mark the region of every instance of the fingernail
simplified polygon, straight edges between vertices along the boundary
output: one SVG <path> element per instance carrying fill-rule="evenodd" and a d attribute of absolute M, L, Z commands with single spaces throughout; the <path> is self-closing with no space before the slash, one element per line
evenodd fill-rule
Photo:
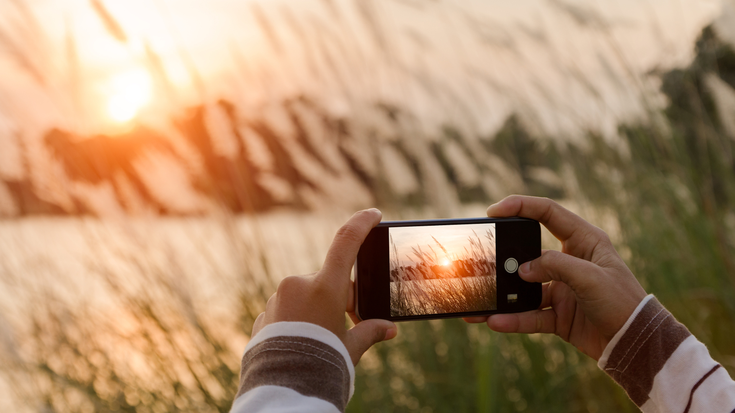
<path fill-rule="evenodd" d="M 389 340 L 393 338 L 397 335 L 397 328 L 398 327 L 394 326 L 387 329 L 385 335 L 384 340 Z"/>
<path fill-rule="evenodd" d="M 525 275 L 529 273 L 531 269 L 531 263 L 530 261 L 524 263 L 520 266 L 519 271 L 522 275 Z"/>

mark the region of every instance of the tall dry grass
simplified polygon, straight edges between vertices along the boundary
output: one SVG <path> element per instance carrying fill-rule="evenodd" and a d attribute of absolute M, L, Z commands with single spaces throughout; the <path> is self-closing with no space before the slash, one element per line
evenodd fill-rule
<path fill-rule="evenodd" d="M 485 102 L 470 89 L 467 97 L 443 86 L 442 79 L 402 66 L 400 53 L 391 46 L 374 3 L 359 2 L 361 21 L 369 27 L 372 39 L 367 48 L 345 46 L 353 25 L 330 0 L 334 26 L 314 17 L 293 15 L 287 25 L 278 27 L 266 20 L 275 49 L 289 33 L 308 51 L 308 66 L 311 76 L 370 89 L 386 76 L 371 66 L 372 47 L 398 70 L 397 80 L 415 80 L 436 106 L 456 115 L 442 127 L 427 132 L 410 109 L 382 101 L 355 104 L 354 113 L 338 117 L 326 111 L 310 118 L 333 125 L 333 141 L 323 141 L 318 129 L 303 129 L 302 139 L 313 139 L 318 150 L 335 146 L 345 162 L 355 166 L 378 203 L 399 217 L 412 218 L 418 206 L 429 206 L 435 215 L 451 216 L 460 202 L 487 202 L 513 191 L 566 199 L 600 213 L 612 216 L 618 229 L 617 247 L 646 288 L 657 295 L 705 344 L 731 374 L 735 368 L 731 332 L 735 318 L 732 258 L 735 254 L 735 189 L 732 134 L 726 129 L 728 108 L 709 86 L 713 75 L 726 84 L 716 91 L 726 93 L 734 87 L 735 61 L 731 46 L 721 43 L 711 30 L 704 31 L 696 46 L 697 57 L 690 67 L 660 74 L 667 103 L 663 110 L 641 95 L 646 92 L 604 23 L 589 11 L 554 2 L 557 8 L 617 52 L 604 62 L 611 67 L 623 67 L 625 75 L 611 74 L 620 89 L 636 97 L 648 116 L 639 123 L 620 124 L 616 142 L 591 131 L 580 144 L 562 136 L 546 136 L 534 126 L 534 104 L 558 105 L 571 122 L 583 123 L 574 109 L 557 103 L 542 84 L 534 86 L 540 98 L 532 100 L 470 67 L 464 70 L 520 104 L 518 116 L 509 116 L 496 134 L 476 137 L 469 114 Z M 230 344 L 231 334 L 247 332 L 275 286 L 255 275 L 271 275 L 257 267 L 264 259 L 255 240 L 232 238 L 233 260 L 242 271 L 239 278 L 222 277 L 226 317 L 212 315 L 210 306 L 193 301 L 197 289 L 180 282 L 186 262 L 177 255 L 160 261 L 146 245 L 131 240 L 135 252 L 109 250 L 88 266 L 113 304 L 102 311 L 86 302 L 97 290 L 74 290 L 74 276 L 64 264 L 37 258 L 18 269 L 7 251 L 0 257 L 0 276 L 4 294 L 29 305 L 15 308 L 12 300 L 2 300 L 2 373 L 16 407 L 30 411 L 227 411 L 234 392 L 241 348 Z M 589 360 L 554 336 L 495 335 L 482 326 L 469 326 L 457 320 L 405 323 L 395 341 L 374 347 L 358 366 L 355 396 L 348 407 L 349 412 L 462 411 L 637 412 L 622 391 Z M 31 19 L 0 32 L 0 40 L 18 65 L 40 84 L 49 85 L 44 49 Z M 597 97 L 604 94 L 573 64 L 558 60 L 556 65 L 566 85 L 581 85 Z M 270 74 L 236 58 L 242 78 L 269 97 Z M 489 46 L 482 53 L 514 52 L 511 40 L 485 32 L 485 23 L 467 20 Z M 274 124 L 265 137 L 285 148 L 294 143 L 288 129 Z M 527 28 L 534 40 L 552 47 L 543 29 Z M 213 257 L 208 267 L 212 274 L 223 274 L 222 262 Z M 274 102 L 275 119 L 287 112 L 286 103 Z M 16 0 L 10 4 L 26 17 L 25 3 Z M 44 277 L 62 281 L 63 289 L 44 283 Z M 420 35 L 413 35 L 416 45 L 432 46 Z M 69 38 L 69 60 L 75 60 L 75 43 Z M 48 95 L 66 95 L 51 84 Z M 607 103 L 600 97 L 594 104 L 606 111 Z M 34 47 L 23 47 L 22 38 L 32 39 Z M 314 242 L 308 235 L 300 235 L 307 246 Z M 271 111 L 256 115 L 270 121 Z M 11 114 L 13 105 L 0 101 Z"/>
<path fill-rule="evenodd" d="M 200 238 L 202 231 L 176 231 L 189 239 L 177 239 L 176 246 L 152 241 L 144 223 L 92 225 L 82 234 L 88 251 L 83 274 L 70 274 L 54 262 L 15 262 L 12 255 L 25 256 L 20 243 L 0 253 L 0 270 L 3 299 L 0 305 L 3 345 L 0 351 L 0 380 L 9 391 L 11 410 L 21 412 L 48 411 L 61 412 L 117 411 L 132 412 L 188 411 L 228 412 L 237 389 L 240 357 L 255 319 L 264 309 L 267 297 L 275 286 L 268 272 L 267 260 L 256 238 L 241 232 L 233 218 L 220 218 L 220 231 L 205 230 L 211 238 Z M 196 251 L 199 259 L 183 260 L 181 242 Z"/>

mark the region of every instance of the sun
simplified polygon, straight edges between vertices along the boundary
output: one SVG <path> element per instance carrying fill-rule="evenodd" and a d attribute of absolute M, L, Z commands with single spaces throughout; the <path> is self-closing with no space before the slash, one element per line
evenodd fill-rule
<path fill-rule="evenodd" d="M 448 259 L 446 258 L 442 260 L 441 265 L 445 266 L 449 266 L 452 262 Z"/>
<path fill-rule="evenodd" d="M 117 74 L 111 78 L 109 88 L 111 92 L 107 104 L 107 108 L 108 114 L 112 120 L 122 123 L 132 120 L 138 113 L 150 100 L 152 92 L 152 83 L 150 75 L 145 70 L 137 69 Z"/>

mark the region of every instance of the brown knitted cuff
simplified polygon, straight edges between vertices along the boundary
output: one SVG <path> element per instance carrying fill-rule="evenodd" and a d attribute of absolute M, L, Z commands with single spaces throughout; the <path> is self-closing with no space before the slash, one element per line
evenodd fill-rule
<path fill-rule="evenodd" d="M 305 396 L 316 397 L 327 401 L 335 405 L 339 411 L 344 411 L 349 398 L 350 384 L 350 374 L 344 358 L 338 351 L 326 344 L 310 338 L 290 336 L 281 336 L 268 339 L 251 348 L 243 357 L 239 390 L 236 398 L 255 387 L 273 385 L 292 389 Z"/>
<path fill-rule="evenodd" d="M 653 385 L 654 378 L 681 343 L 691 334 L 684 325 L 678 322 L 659 302 L 656 298 L 652 298 L 641 310 L 613 350 L 604 369 L 615 381 L 623 387 L 633 402 L 640 407 L 649 399 L 649 394 Z"/>

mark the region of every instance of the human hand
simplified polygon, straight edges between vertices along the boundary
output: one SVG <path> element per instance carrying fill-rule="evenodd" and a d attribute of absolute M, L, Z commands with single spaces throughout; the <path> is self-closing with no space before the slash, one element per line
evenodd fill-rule
<path fill-rule="evenodd" d="M 597 361 L 608 344 L 647 294 L 614 248 L 606 233 L 550 199 L 514 195 L 506 198 L 488 208 L 487 213 L 489 217 L 506 217 L 517 216 L 535 219 L 544 225 L 562 244 L 562 251 L 545 250 L 540 258 L 520 265 L 519 276 L 526 281 L 546 283 L 542 287 L 542 302 L 539 309 L 518 314 L 498 314 L 487 317 L 469 317 L 464 319 L 469 322 L 485 322 L 494 331 L 510 333 L 554 333 Z"/>
<path fill-rule="evenodd" d="M 380 222 L 382 215 L 376 208 L 356 212 L 338 231 L 328 252 L 322 269 L 314 274 L 301 276 L 290 276 L 283 279 L 267 303 L 265 312 L 260 314 L 255 321 L 251 337 L 256 335 L 265 325 L 285 321 L 295 321 L 306 322 L 318 325 L 334 333 L 345 345 L 355 366 L 365 351 L 378 342 L 391 339 L 397 335 L 396 325 L 390 321 L 375 319 L 361 321 L 354 315 L 354 292 L 353 283 L 350 279 L 351 270 L 361 244 L 372 228 Z M 345 311 L 356 325 L 348 330 L 345 324 Z"/>

